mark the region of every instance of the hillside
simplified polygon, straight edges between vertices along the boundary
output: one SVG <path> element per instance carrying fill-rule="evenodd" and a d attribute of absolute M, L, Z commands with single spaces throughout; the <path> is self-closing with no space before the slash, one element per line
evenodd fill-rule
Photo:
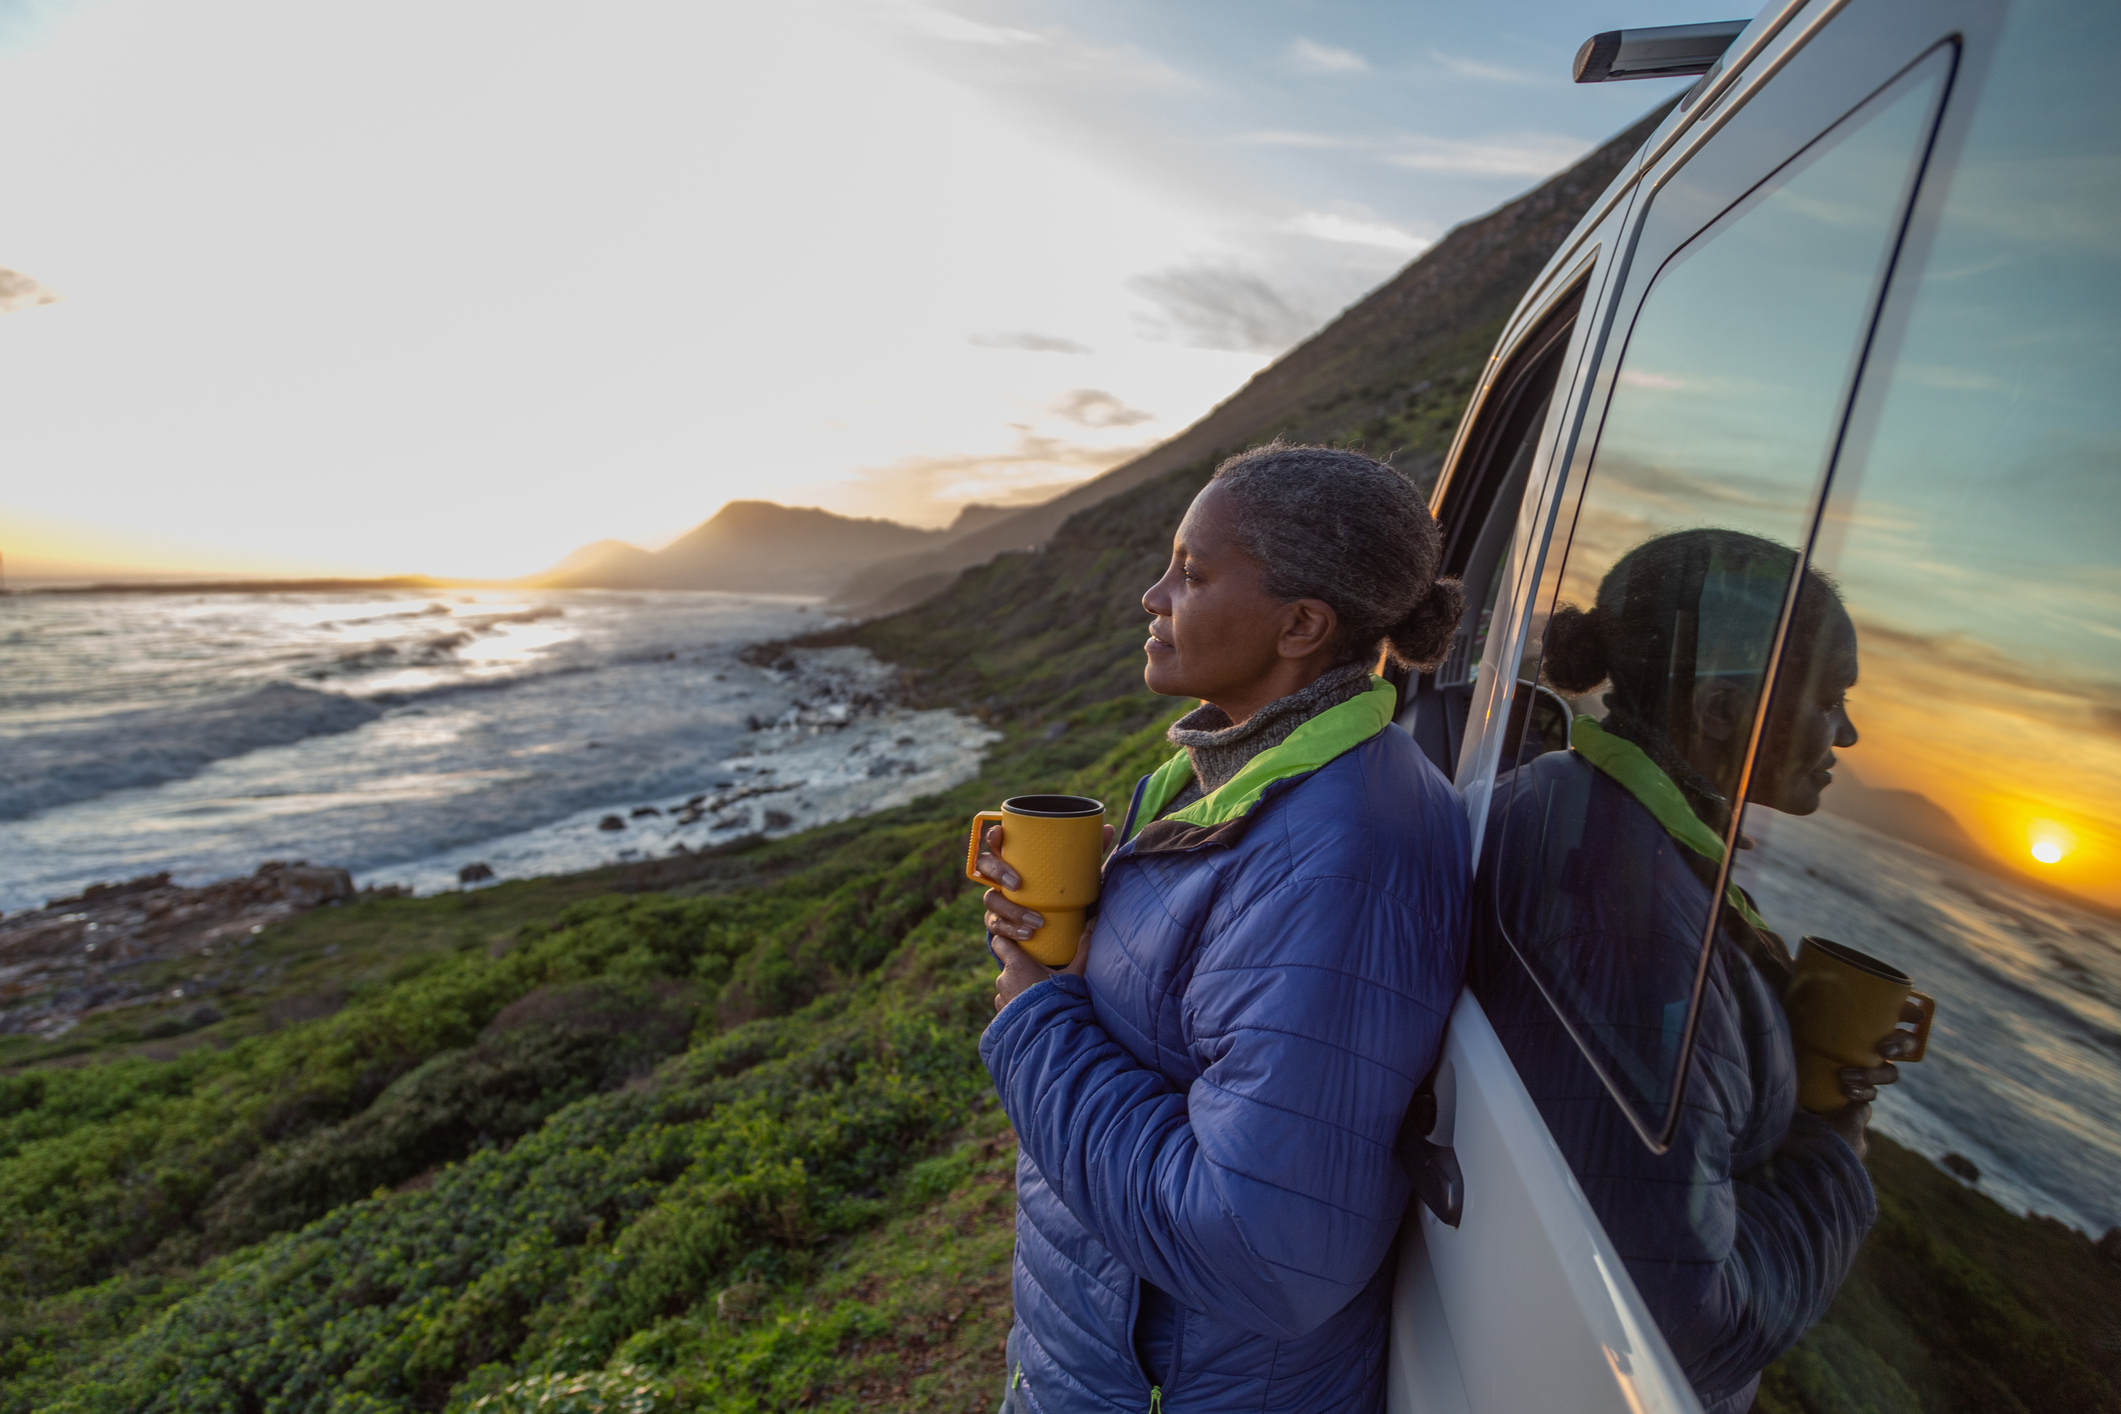
<path fill-rule="evenodd" d="M 0 1100 L 0 1410 L 133 1411 L 722 1411 L 991 1409 L 1008 1320 L 1014 1143 L 976 1056 L 994 968 L 979 943 L 977 892 L 962 880 L 962 830 L 972 810 L 1032 787 L 1118 798 L 1161 756 L 1173 705 L 1140 690 L 1137 594 L 1201 468 L 1184 468 L 1073 517 L 1041 552 L 999 557 L 916 610 L 849 631 L 910 666 L 919 694 L 976 708 L 1006 734 L 977 782 L 912 806 L 762 846 L 420 900 L 371 898 L 267 928 L 212 1024 L 160 1042 L 192 997 L 56 1044 L 9 1038 Z M 2080 1234 L 2010 1212 L 1883 1139 L 1871 1161 L 1882 1195 L 1882 1225 L 1826 1323 L 1769 1373 L 1764 1414 L 1901 1414 L 2026 1409 L 2121 1410 L 2121 1270 Z"/>
<path fill-rule="evenodd" d="M 976 782 L 903 808 L 760 845 L 423 899 L 369 897 L 272 925 L 248 940 L 203 1025 L 195 992 L 53 1041 L 0 1037 L 0 1414 L 226 1410 L 332 1414 L 992 1409 L 1009 1318 L 1015 1144 L 975 1053 L 993 976 L 961 854 L 969 814 L 1013 792 L 1061 788 L 1116 800 L 1168 750 L 1161 731 L 1180 707 L 1141 688 L 1139 593 L 1162 566 L 1170 530 L 1213 459 L 1202 453 L 1062 521 L 1038 549 L 998 555 L 915 608 L 812 640 L 863 644 L 906 667 L 912 695 L 978 712 L 1004 733 Z M 2121 1270 L 2079 1233 L 2015 1216 L 1931 1165 L 1877 1140 L 1882 1225 L 1826 1323 L 1769 1373 L 1763 1414 L 1904 1414 L 2036 1409 L 2121 1410 Z M 1447 430 L 1462 392 L 1423 405 Z M 152 980 L 181 990 L 199 978 L 175 965 Z"/>
<path fill-rule="evenodd" d="M 922 530 L 887 520 L 850 518 L 815 508 L 795 508 L 762 501 L 732 501 L 707 520 L 659 551 L 649 552 L 621 541 L 605 540 L 580 548 L 546 571 L 525 581 L 540 588 L 657 588 L 793 594 L 833 593 L 853 574 L 883 558 L 901 556 L 945 538 L 949 532 Z"/>
<path fill-rule="evenodd" d="M 1516 200 L 1453 230 L 1397 275 L 1263 371 L 1187 430 L 1143 455 L 1056 498 L 923 550 L 877 563 L 849 580 L 835 598 L 851 611 L 876 613 L 904 607 L 939 589 L 953 573 L 998 554 L 1043 543 L 1073 514 L 1184 465 L 1207 462 L 1278 435 L 1303 442 L 1359 442 L 1425 481 L 1439 470 L 1462 406 L 1505 319 L 1548 258 L 1662 118 L 1662 106 L 1573 166 Z"/>

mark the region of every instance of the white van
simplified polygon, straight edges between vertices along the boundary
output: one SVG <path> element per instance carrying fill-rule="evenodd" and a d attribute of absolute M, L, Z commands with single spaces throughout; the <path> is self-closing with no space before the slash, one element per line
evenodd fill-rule
<path fill-rule="evenodd" d="M 1832 939 L 1900 967 L 1937 1003 L 1928 1055 L 1880 1098 L 1873 1125 L 1933 1158 L 1951 1149 L 1999 1200 L 2098 1234 L 2121 1212 L 2121 474 L 2121 7 L 2105 0 L 1786 0 L 1748 23 L 1598 36 L 1578 59 L 1584 80 L 1698 72 L 1699 79 L 1553 257 L 1504 329 L 1432 501 L 1470 605 L 1451 659 L 1405 689 L 1400 720 L 1462 790 L 1480 847 L 1472 973 L 1408 1151 L 1422 1197 L 1401 1241 L 1389 1407 L 1431 1414 L 1745 1409 L 1760 1367 L 1803 1333 L 1846 1273 L 1846 1214 L 1820 1216 L 1803 1186 L 1756 1130 L 1789 1077 L 1748 1071 L 1746 991 L 1774 969 L 1756 940 Z M 1569 763 L 1590 740 L 1627 743 L 1713 837 L 1684 861 L 1706 884 L 1689 914 L 1657 891 L 1660 868 Z"/>

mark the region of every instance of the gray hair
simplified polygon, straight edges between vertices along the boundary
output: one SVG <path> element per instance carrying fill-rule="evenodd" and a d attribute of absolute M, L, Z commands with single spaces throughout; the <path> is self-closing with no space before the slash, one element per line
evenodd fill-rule
<path fill-rule="evenodd" d="M 1225 460 L 1212 475 L 1232 500 L 1239 545 L 1264 567 L 1266 591 L 1286 603 L 1311 597 L 1331 605 L 1339 619 L 1333 666 L 1362 661 L 1388 642 L 1394 658 L 1426 670 L 1444 658 L 1465 610 L 1460 582 L 1437 577 L 1442 550 L 1440 530 L 1415 487 L 1399 470 L 1354 451 L 1316 446 L 1292 446 L 1276 441 Z"/>

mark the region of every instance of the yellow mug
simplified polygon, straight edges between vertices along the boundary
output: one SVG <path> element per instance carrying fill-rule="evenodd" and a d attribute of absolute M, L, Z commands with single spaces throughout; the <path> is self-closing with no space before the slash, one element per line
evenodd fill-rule
<path fill-rule="evenodd" d="M 1805 1109 L 1819 1114 L 1841 1109 L 1850 1103 L 1839 1082 L 1838 1071 L 1848 1067 L 1874 1067 L 1885 1063 L 1876 1045 L 1899 1027 L 1905 1002 L 1913 1000 L 1921 1011 L 1914 1032 L 1915 1051 L 1896 1059 L 1899 1064 L 1922 1060 L 1935 1011 L 1933 998 L 1911 988 L 1911 978 L 1889 964 L 1831 940 L 1806 935 L 1801 939 L 1793 979 L 1783 998 L 1799 1066 L 1799 1102 Z"/>
<path fill-rule="evenodd" d="M 1045 921 L 1022 946 L 1040 963 L 1059 968 L 1072 961 L 1086 926 L 1086 909 L 1099 898 L 1105 806 L 1093 798 L 1069 795 L 1027 795 L 1006 799 L 999 811 L 981 811 L 973 819 L 966 861 L 966 877 L 981 883 L 989 882 L 973 871 L 986 828 L 995 822 L 1003 825 L 1002 859 L 1016 871 L 1021 887 L 1001 890 L 1007 899 L 1039 913 Z"/>

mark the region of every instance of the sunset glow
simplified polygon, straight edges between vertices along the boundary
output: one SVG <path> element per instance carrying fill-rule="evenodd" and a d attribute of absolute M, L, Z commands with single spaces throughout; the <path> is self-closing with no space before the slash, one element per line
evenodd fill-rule
<path fill-rule="evenodd" d="M 2075 851 L 2077 843 L 2074 833 L 2059 825 L 2046 821 L 2037 821 L 2030 828 L 2030 853 L 2033 859 L 2044 865 L 2057 864 Z"/>

